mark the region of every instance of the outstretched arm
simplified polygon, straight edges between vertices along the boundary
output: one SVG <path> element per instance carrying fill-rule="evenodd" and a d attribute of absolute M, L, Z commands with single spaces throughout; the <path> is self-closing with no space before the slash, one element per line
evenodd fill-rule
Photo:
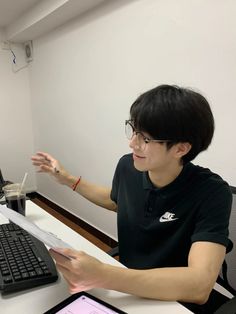
<path fill-rule="evenodd" d="M 73 260 L 68 260 L 52 251 L 51 254 L 56 261 L 56 265 L 61 272 L 68 283 L 69 287 L 71 293 L 98 287 L 118 291 L 143 297 L 162 300 L 191 302 L 201 304 L 206 302 L 214 285 L 225 255 L 225 247 L 219 244 L 207 242 L 193 242 L 189 255 L 188 266 L 186 267 L 158 268 L 146 270 L 137 270 L 118 267 L 102 263 L 96 259 L 83 252 L 79 252 L 72 250 L 62 249 L 62 252 L 73 257 Z"/>
<path fill-rule="evenodd" d="M 63 167 L 61 163 L 48 153 L 43 152 L 39 152 L 31 158 L 33 165 L 37 167 L 39 172 L 48 174 L 52 177 L 59 183 L 67 186 L 73 188 L 78 180 L 78 178 L 72 175 Z M 75 191 L 88 200 L 95 204 L 110 210 L 115 211 L 117 207 L 116 203 L 111 200 L 110 196 L 111 188 L 104 187 L 90 183 L 85 180 L 82 177 L 80 181 L 76 187 Z"/>

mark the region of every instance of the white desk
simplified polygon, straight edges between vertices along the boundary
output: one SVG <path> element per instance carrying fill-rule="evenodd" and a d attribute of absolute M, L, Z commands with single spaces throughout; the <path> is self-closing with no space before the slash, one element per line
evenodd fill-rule
<path fill-rule="evenodd" d="M 69 296 L 66 283 L 61 275 L 59 280 L 55 283 L 8 295 L 0 297 L 0 312 L 6 314 L 41 314 L 61 301 Z M 34 222 L 43 229 L 52 232 L 78 250 L 82 250 L 104 262 L 109 263 L 113 265 L 122 266 L 119 262 L 114 259 L 55 218 L 39 207 L 30 201 L 27 201 L 26 206 L 26 215 L 30 221 Z M 167 302 L 144 299 L 114 291 L 110 291 L 102 289 L 93 289 L 88 292 L 117 307 L 130 314 L 141 314 L 145 313 L 154 314 L 160 314 L 165 313 L 172 314 L 192 313 L 177 302 Z M 0 224 L 5 223 L 9 221 L 0 214 Z"/>

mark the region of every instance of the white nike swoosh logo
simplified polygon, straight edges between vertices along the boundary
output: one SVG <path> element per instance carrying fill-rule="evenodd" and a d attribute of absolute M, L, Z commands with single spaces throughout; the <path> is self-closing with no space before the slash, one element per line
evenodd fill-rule
<path fill-rule="evenodd" d="M 176 220 L 179 218 L 168 218 L 160 217 L 159 221 L 162 222 L 167 222 Z"/>

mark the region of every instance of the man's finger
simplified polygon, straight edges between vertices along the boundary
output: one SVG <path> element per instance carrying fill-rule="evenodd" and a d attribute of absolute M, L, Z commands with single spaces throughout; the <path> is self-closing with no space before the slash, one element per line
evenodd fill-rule
<path fill-rule="evenodd" d="M 45 165 L 41 165 L 39 166 L 40 170 L 39 168 L 40 172 L 46 172 L 51 173 L 52 172 L 52 168 L 49 166 Z"/>
<path fill-rule="evenodd" d="M 78 254 L 78 251 L 74 250 L 75 249 L 65 248 L 52 248 L 52 250 L 60 254 L 68 256 L 72 258 L 76 259 Z"/>
<path fill-rule="evenodd" d="M 71 269 L 71 260 L 75 258 L 71 256 L 67 253 L 67 254 L 63 252 L 57 251 L 57 249 L 50 249 L 49 251 L 51 256 L 55 259 L 58 265 L 62 265 L 63 267 L 67 269 Z"/>
<path fill-rule="evenodd" d="M 51 164 L 49 162 L 44 159 L 43 160 L 37 159 L 33 160 L 32 159 L 32 164 L 36 166 L 39 166 L 43 164 L 47 165 Z"/>
<path fill-rule="evenodd" d="M 37 152 L 36 155 L 42 157 L 47 160 L 52 162 L 53 160 L 54 162 L 54 159 L 50 154 L 42 152 Z"/>

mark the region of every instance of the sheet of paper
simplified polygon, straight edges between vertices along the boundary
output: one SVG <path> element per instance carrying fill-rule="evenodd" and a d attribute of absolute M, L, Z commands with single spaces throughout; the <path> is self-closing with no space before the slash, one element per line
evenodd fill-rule
<path fill-rule="evenodd" d="M 6 207 L 6 205 L 0 205 L 0 213 L 10 220 L 12 222 L 16 224 L 47 245 L 51 248 L 72 248 L 70 245 L 60 239 L 55 235 L 40 228 L 35 224 L 30 221 L 24 216 Z"/>

